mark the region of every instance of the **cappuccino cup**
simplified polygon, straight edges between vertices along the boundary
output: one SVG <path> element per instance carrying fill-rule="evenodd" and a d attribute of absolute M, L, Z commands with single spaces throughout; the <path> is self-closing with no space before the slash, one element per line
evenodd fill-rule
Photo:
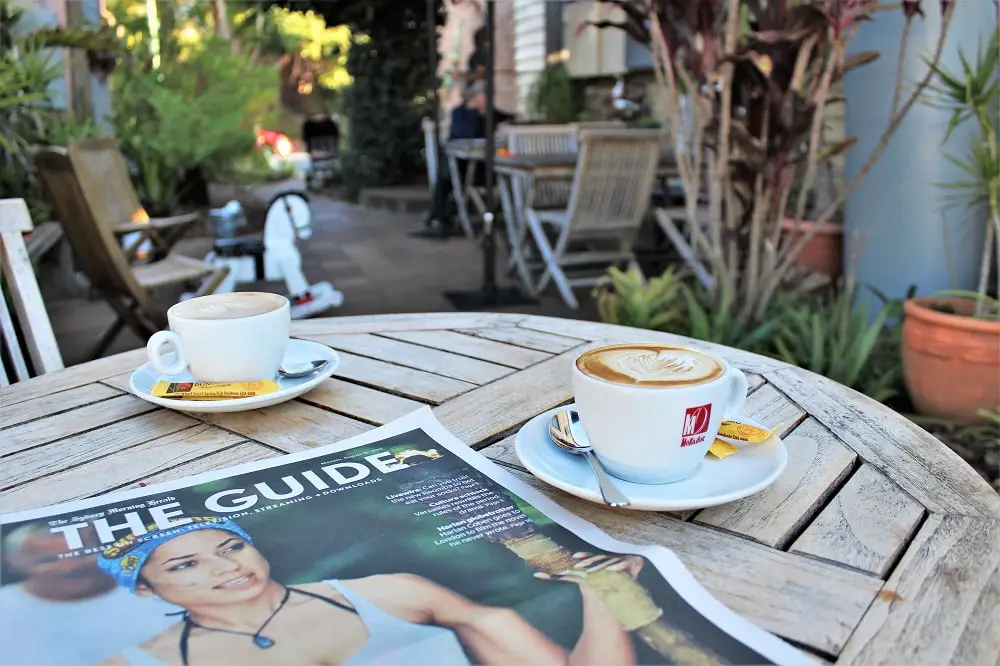
<path fill-rule="evenodd" d="M 572 384 L 576 406 L 594 452 L 610 474 L 627 481 L 648 484 L 659 484 L 679 481 L 696 474 L 723 421 L 737 415 L 746 400 L 748 381 L 743 373 L 716 356 L 697 350 L 671 345 L 638 343 L 606 346 L 588 350 L 577 358 L 572 370 Z"/>
<path fill-rule="evenodd" d="M 290 334 L 291 319 L 289 301 L 282 295 L 258 292 L 235 292 L 198 297 L 175 304 L 167 312 L 170 330 L 156 332 L 147 342 L 147 355 L 152 365 L 164 376 L 178 375 L 187 370 L 196 382 L 239 382 L 272 379 L 278 372 Z M 169 363 L 164 353 L 170 347 L 177 357 Z"/>

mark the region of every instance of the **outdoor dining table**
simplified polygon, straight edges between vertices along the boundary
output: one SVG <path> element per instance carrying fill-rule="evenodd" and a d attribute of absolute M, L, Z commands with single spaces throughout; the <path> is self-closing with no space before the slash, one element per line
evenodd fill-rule
<path fill-rule="evenodd" d="M 945 445 L 905 418 L 843 385 L 773 359 L 669 334 L 594 323 L 525 315 L 464 313 L 348 317 L 295 321 L 292 336 L 327 344 L 341 354 L 334 377 L 296 400 L 258 411 L 194 415 L 161 409 L 128 393 L 129 374 L 146 359 L 144 350 L 132 351 L 34 378 L 0 391 L 0 512 L 11 512 L 165 481 L 334 443 L 430 404 L 441 422 L 460 439 L 577 514 L 624 541 L 668 546 L 716 598 L 748 619 L 827 660 L 856 664 L 996 664 L 1000 655 L 1000 496 Z M 611 509 L 577 499 L 544 485 L 524 470 L 513 450 L 514 434 L 527 419 L 571 400 L 570 369 L 577 354 L 593 345 L 621 341 L 660 341 L 713 351 L 749 374 L 750 392 L 743 415 L 778 429 L 788 449 L 788 466 L 772 486 L 745 499 L 704 510 L 670 514 Z"/>

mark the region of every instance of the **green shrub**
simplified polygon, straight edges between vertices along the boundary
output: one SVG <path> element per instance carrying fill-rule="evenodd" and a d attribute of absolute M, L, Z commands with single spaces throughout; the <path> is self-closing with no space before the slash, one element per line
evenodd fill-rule
<path fill-rule="evenodd" d="M 536 119 L 546 123 L 557 124 L 565 124 L 577 121 L 580 113 L 580 107 L 573 86 L 573 82 L 566 68 L 561 64 L 553 64 L 546 67 L 532 86 L 530 97 L 531 115 Z"/>
<path fill-rule="evenodd" d="M 609 323 L 664 331 L 775 357 L 826 376 L 883 402 L 903 392 L 900 356 L 901 327 L 886 324 L 901 314 L 901 301 L 885 301 L 878 315 L 872 321 L 866 306 L 857 304 L 853 289 L 841 287 L 824 294 L 791 291 L 779 293 L 761 320 L 745 324 L 730 315 L 736 308 L 724 307 L 734 298 L 731 293 L 712 294 L 698 282 L 679 276 L 673 267 L 661 276 L 647 280 L 636 268 L 625 272 L 612 268 L 600 284 L 595 294 L 601 320 Z"/>
<path fill-rule="evenodd" d="M 854 388 L 879 401 L 884 401 L 895 396 L 901 377 L 901 365 L 897 357 L 888 367 L 876 368 L 874 364 L 875 354 L 881 347 L 891 346 L 891 331 L 885 324 L 891 305 L 886 303 L 872 321 L 866 301 L 857 302 L 853 288 L 841 288 L 832 296 L 819 298 L 809 301 L 787 303 L 778 335 L 774 341 L 779 357 L 785 361 L 823 375 L 841 384 Z"/>
<path fill-rule="evenodd" d="M 113 77 L 112 120 L 121 150 L 139 169 L 137 188 L 143 203 L 152 211 L 169 214 L 183 194 L 181 187 L 187 173 L 198 168 L 207 180 L 225 180 L 255 157 L 255 126 L 277 101 L 277 71 L 272 67 L 254 63 L 248 56 L 233 52 L 228 43 L 211 36 L 199 44 L 191 46 L 179 59 L 164 61 L 160 69 L 154 70 L 137 60 L 132 66 L 118 68 Z"/>
<path fill-rule="evenodd" d="M 373 0 L 368 3 L 358 3 L 354 8 L 336 12 L 338 20 L 349 26 L 353 39 L 347 58 L 347 72 L 353 79 L 353 84 L 344 91 L 343 104 L 349 128 L 347 146 L 343 159 L 343 179 L 345 195 L 353 200 L 364 187 L 413 183 L 427 170 L 423 155 L 424 141 L 420 127 L 422 118 L 433 116 L 432 97 L 434 78 L 428 66 L 426 4 L 421 0 Z"/>

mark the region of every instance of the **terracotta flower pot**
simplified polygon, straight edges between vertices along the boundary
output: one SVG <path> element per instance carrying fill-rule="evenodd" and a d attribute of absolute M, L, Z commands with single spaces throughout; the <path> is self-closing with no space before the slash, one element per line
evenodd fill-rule
<path fill-rule="evenodd" d="M 994 410 L 1000 407 L 1000 321 L 973 318 L 974 303 L 968 299 L 946 298 L 915 298 L 904 303 L 905 316 L 903 326 L 903 367 L 906 386 L 915 407 L 923 414 L 948 418 L 961 423 L 975 423 L 983 420 L 975 415 L 978 409 Z M 957 315 L 933 309 L 934 305 L 950 307 Z"/>
<path fill-rule="evenodd" d="M 795 259 L 794 265 L 811 271 L 829 276 L 835 280 L 841 277 L 843 272 L 843 225 L 839 222 L 825 222 L 820 229 L 807 243 L 803 250 Z M 782 229 L 791 233 L 793 244 L 804 234 L 814 228 L 815 223 L 808 221 L 804 221 L 797 225 L 793 219 L 787 218 L 782 221 Z"/>

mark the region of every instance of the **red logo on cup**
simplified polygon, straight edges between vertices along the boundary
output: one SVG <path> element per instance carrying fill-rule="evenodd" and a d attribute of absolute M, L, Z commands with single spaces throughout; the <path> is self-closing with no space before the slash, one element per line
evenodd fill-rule
<path fill-rule="evenodd" d="M 705 405 L 689 408 L 685 412 L 682 429 L 681 447 L 689 446 L 700 443 L 704 441 L 708 430 L 711 417 L 712 404 L 705 404 Z"/>

